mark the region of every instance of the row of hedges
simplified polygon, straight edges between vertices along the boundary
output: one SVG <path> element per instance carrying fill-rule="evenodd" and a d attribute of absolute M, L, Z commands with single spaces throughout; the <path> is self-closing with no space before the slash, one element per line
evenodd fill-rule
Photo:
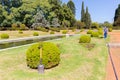
<path fill-rule="evenodd" d="M 90 30 L 86 31 L 88 32 L 86 33 L 91 35 L 91 37 L 100 37 L 98 36 L 103 35 L 103 31 L 104 30 L 100 29 L 96 31 Z"/>
<path fill-rule="evenodd" d="M 41 42 L 34 44 L 28 48 L 27 52 L 26 53 L 26 58 L 27 66 L 33 69 L 37 69 L 39 64 L 40 64 L 40 56 L 42 59 L 42 64 L 44 65 L 45 69 L 51 68 L 58 65 L 60 61 L 60 50 L 56 44 L 49 42 Z M 80 39 L 80 43 L 87 43 L 85 42 L 90 43 L 91 39 L 91 37 L 87 35 L 83 36 L 81 36 Z M 42 57 L 40 54 L 40 50 L 42 47 Z"/>

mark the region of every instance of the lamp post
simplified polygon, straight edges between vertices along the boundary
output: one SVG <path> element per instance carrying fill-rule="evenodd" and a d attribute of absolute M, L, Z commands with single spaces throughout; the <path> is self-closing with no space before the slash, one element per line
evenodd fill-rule
<path fill-rule="evenodd" d="M 40 47 L 40 64 L 38 66 L 38 73 L 39 73 L 43 74 L 44 72 L 44 65 L 42 65 L 42 47 Z"/>

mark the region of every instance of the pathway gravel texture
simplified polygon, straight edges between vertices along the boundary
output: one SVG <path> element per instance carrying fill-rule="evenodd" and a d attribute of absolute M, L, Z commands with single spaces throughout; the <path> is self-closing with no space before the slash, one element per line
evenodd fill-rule
<path fill-rule="evenodd" d="M 120 80 L 120 45 L 119 47 L 120 41 L 120 31 L 114 31 L 108 34 L 110 34 L 110 45 L 111 43 L 110 47 L 110 51 L 111 57 L 113 61 L 114 67 L 115 65 L 115 69 L 118 79 L 119 80 Z M 115 76 L 115 71 L 114 73 L 112 62 L 111 64 L 110 56 L 109 56 L 107 64 L 107 66 L 106 71 L 107 69 L 106 76 L 106 80 L 117 80 Z M 112 46 L 113 43 L 114 46 Z M 115 45 L 116 45 L 116 46 L 115 47 Z"/>

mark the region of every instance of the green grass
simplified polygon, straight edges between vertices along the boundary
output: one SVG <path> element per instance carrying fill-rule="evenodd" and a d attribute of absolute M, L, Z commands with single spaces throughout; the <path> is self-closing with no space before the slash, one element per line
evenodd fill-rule
<path fill-rule="evenodd" d="M 76 37 L 64 38 L 60 40 L 50 40 L 50 41 L 60 45 L 61 55 L 61 59 L 60 63 L 57 67 L 50 69 L 45 70 L 45 73 L 43 74 L 38 74 L 37 70 L 31 69 L 26 66 L 25 53 L 29 46 L 23 46 L 18 48 L 6 50 L 4 51 L 0 51 L 0 80 L 104 80 L 105 78 L 105 73 L 107 58 L 107 47 L 106 47 L 104 39 L 92 38 L 92 42 L 90 42 L 95 44 L 95 47 L 91 50 L 89 50 L 81 45 L 80 43 L 79 45 L 79 36 L 74 36 Z"/>

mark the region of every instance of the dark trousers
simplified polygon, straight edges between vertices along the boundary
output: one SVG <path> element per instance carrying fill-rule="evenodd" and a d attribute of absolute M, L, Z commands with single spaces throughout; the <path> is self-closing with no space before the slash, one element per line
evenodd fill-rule
<path fill-rule="evenodd" d="M 107 38 L 107 33 L 104 33 L 104 38 Z"/>

